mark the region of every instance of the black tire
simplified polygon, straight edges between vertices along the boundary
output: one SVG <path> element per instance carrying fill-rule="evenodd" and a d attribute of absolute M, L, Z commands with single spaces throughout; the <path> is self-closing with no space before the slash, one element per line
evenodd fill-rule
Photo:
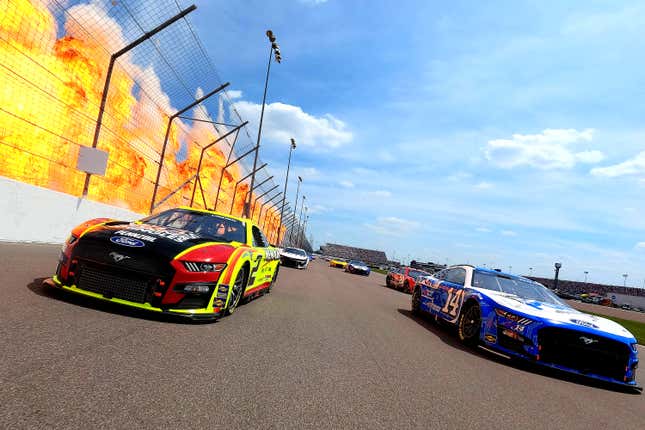
<path fill-rule="evenodd" d="M 247 279 L 247 268 L 243 267 L 239 272 L 232 287 L 231 295 L 229 304 L 226 310 L 226 314 L 229 315 L 233 314 L 238 306 L 242 300 L 244 291 L 246 287 Z"/>
<path fill-rule="evenodd" d="M 463 308 L 459 317 L 457 329 L 459 340 L 464 344 L 470 346 L 475 346 L 479 343 L 479 339 L 481 328 L 481 311 L 478 305 L 473 303 L 467 305 Z"/>
<path fill-rule="evenodd" d="M 411 310 L 412 314 L 416 316 L 420 316 L 421 314 L 420 301 L 421 303 L 421 290 L 419 287 L 415 287 L 415 288 L 412 294 L 411 305 Z"/>

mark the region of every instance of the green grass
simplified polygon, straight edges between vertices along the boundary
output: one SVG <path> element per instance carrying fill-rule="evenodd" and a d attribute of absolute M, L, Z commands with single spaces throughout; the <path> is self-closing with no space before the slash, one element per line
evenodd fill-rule
<path fill-rule="evenodd" d="M 620 324 L 632 333 L 637 340 L 640 345 L 645 345 L 645 323 L 615 317 L 606 315 L 588 312 L 585 312 L 612 320 Z"/>

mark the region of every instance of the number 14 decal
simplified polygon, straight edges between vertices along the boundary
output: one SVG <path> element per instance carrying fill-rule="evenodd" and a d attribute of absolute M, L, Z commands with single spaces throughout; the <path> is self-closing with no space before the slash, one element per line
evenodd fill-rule
<path fill-rule="evenodd" d="M 451 287 L 447 289 L 448 296 L 444 305 L 440 312 L 456 317 L 461 304 L 464 293 L 464 289 L 456 289 Z"/>

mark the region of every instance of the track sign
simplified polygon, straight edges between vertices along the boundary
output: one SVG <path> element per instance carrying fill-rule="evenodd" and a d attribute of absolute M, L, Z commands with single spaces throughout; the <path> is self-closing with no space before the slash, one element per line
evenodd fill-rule
<path fill-rule="evenodd" d="M 80 146 L 76 169 L 91 174 L 104 176 L 106 171 L 108 156 L 108 152 L 95 148 Z"/>

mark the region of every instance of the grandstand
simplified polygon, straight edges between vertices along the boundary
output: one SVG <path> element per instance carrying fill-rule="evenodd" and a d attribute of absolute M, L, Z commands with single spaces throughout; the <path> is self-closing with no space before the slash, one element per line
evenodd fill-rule
<path fill-rule="evenodd" d="M 603 295 L 614 293 L 635 296 L 645 297 L 645 289 L 612 285 L 599 284 L 593 283 L 564 280 L 558 280 L 558 290 L 564 292 L 575 295 L 586 293 L 593 293 Z M 529 277 L 529 278 L 542 284 L 551 289 L 553 289 L 554 279 L 550 278 Z"/>
<path fill-rule="evenodd" d="M 349 260 L 355 259 L 356 260 L 360 260 L 366 262 L 368 265 L 373 266 L 385 265 L 388 261 L 386 255 L 383 251 L 366 249 L 342 245 L 328 243 L 325 245 L 320 245 L 320 253 L 326 256 L 341 258 Z"/>

